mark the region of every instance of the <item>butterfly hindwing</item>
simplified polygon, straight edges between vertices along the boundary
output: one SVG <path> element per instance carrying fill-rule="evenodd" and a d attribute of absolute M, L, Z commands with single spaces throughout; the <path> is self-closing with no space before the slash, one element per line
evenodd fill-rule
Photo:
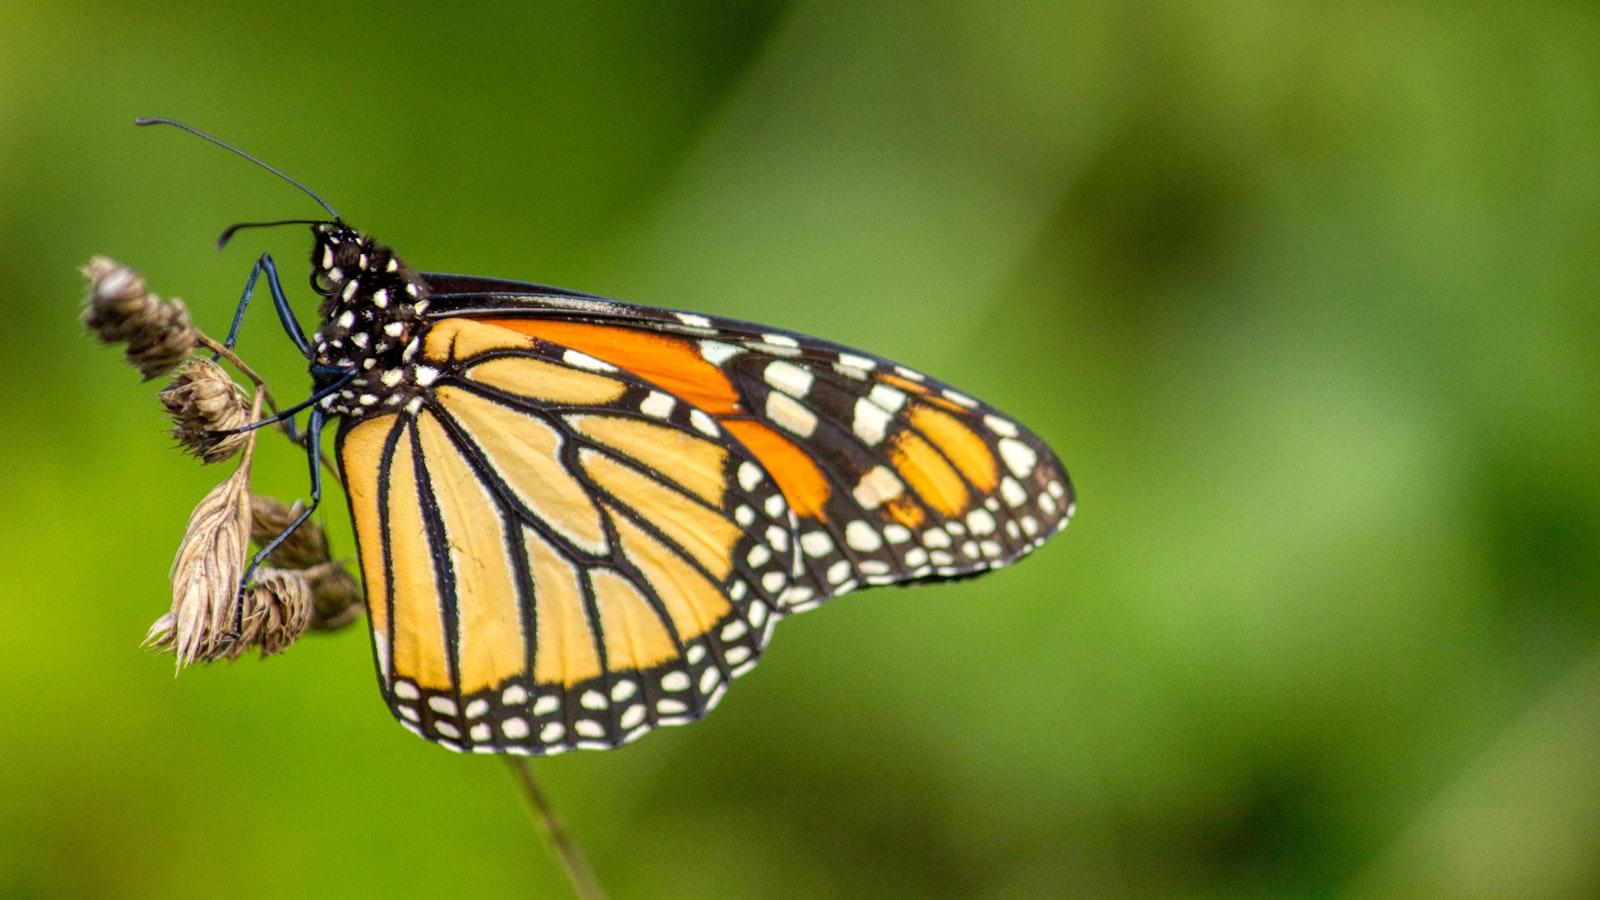
<path fill-rule="evenodd" d="M 761 654 L 797 561 L 793 514 L 767 472 L 707 414 L 598 359 L 487 323 L 452 318 L 429 325 L 421 351 L 431 391 L 411 408 L 365 418 L 340 430 L 339 451 L 356 528 L 381 684 L 397 719 L 424 736 L 457 749 L 545 754 L 575 747 L 616 747 L 654 726 L 698 719 Z"/>

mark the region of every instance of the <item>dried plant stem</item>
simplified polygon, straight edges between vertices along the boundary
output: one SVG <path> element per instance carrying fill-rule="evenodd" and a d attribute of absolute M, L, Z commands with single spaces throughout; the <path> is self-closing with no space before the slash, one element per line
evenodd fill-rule
<path fill-rule="evenodd" d="M 278 413 L 278 408 L 264 380 L 233 351 L 224 344 L 196 329 L 196 342 L 225 359 L 252 383 L 264 399 L 267 407 L 274 414 Z M 342 480 L 336 466 L 327 456 L 321 456 L 321 464 L 331 475 L 335 483 L 342 484 Z M 278 423 L 277 429 L 286 435 L 290 435 L 290 424 L 286 421 Z"/>
<path fill-rule="evenodd" d="M 554 854 L 559 860 L 576 896 L 583 900 L 605 900 L 605 894 L 593 872 L 589 867 L 580 849 L 553 810 L 536 781 L 528 760 L 518 756 L 506 756 L 505 759 L 521 786 L 531 814 L 543 831 Z"/>

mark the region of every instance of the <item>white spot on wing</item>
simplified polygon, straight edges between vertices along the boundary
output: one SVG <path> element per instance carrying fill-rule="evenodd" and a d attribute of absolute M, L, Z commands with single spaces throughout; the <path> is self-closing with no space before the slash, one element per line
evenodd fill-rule
<path fill-rule="evenodd" d="M 903 483 L 886 466 L 878 465 L 863 474 L 852 494 L 857 504 L 868 510 L 876 509 L 884 503 L 900 495 L 904 489 Z"/>
<path fill-rule="evenodd" d="M 784 361 L 776 361 L 766 365 L 763 377 L 767 384 L 777 390 L 796 398 L 804 398 L 811 389 L 814 379 L 811 373 L 792 363 Z"/>
<path fill-rule="evenodd" d="M 598 372 L 609 372 L 617 370 L 612 365 L 576 350 L 569 349 L 563 352 L 563 361 L 572 366 Z"/>
<path fill-rule="evenodd" d="M 641 412 L 656 418 L 668 418 L 676 403 L 672 396 L 660 391 L 651 391 L 647 397 L 640 404 Z"/>
<path fill-rule="evenodd" d="M 816 415 L 789 396 L 776 392 L 770 392 L 767 397 L 766 410 L 767 418 L 784 429 L 803 438 L 810 438 L 817 425 Z"/>
<path fill-rule="evenodd" d="M 1003 438 L 999 443 L 999 449 L 1002 458 L 1012 473 L 1019 477 L 1025 477 L 1032 472 L 1037 462 L 1037 453 L 1033 448 L 1018 440 L 1011 438 Z"/>
<path fill-rule="evenodd" d="M 879 533 L 864 521 L 857 520 L 849 523 L 845 528 L 844 535 L 846 543 L 849 547 L 860 552 L 872 552 L 877 550 L 883 545 Z"/>

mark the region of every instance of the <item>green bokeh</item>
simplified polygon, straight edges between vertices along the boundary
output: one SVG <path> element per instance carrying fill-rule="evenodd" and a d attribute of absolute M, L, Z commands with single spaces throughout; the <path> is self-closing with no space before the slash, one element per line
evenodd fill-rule
<path fill-rule="evenodd" d="M 255 253 L 271 250 L 307 316 L 302 232 L 253 232 L 219 255 L 209 242 L 226 223 L 316 212 L 281 183 L 175 131 L 135 131 L 135 115 L 177 115 L 228 137 L 302 178 L 419 267 L 524 278 L 803 330 L 890 355 L 998 403 L 1059 448 L 1082 493 L 1074 527 L 1023 564 L 971 583 L 855 595 L 783 624 L 770 657 L 705 721 L 611 752 L 558 756 L 535 767 L 615 896 L 1595 895 L 1600 892 L 1600 253 L 1600 13 L 1593 4 L 1277 3 L 554 3 L 516 11 L 292 3 L 0 4 L 0 265 L 11 348 L 0 392 L 0 579 L 0 894 L 23 896 L 564 896 L 500 762 L 445 753 L 398 729 L 378 699 L 364 630 L 308 638 L 282 658 L 172 674 L 136 645 L 165 605 L 165 570 L 191 504 L 221 476 L 172 452 L 152 390 L 77 327 L 78 265 L 95 252 L 125 260 L 221 331 Z M 305 372 L 264 308 L 247 325 L 244 348 L 286 396 L 304 390 Z M 265 443 L 260 485 L 287 498 L 303 491 L 302 460 Z M 348 549 L 349 523 L 331 511 L 327 527 Z"/>

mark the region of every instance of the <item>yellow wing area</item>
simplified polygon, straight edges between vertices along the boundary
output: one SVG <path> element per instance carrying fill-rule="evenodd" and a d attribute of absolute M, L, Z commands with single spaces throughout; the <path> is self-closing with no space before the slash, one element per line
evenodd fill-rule
<path fill-rule="evenodd" d="M 666 416 L 652 386 L 590 359 L 587 366 L 533 339 L 469 320 L 448 320 L 430 329 L 423 361 L 439 373 L 413 410 L 377 414 L 346 424 L 339 437 L 339 454 L 356 531 L 380 678 L 394 714 L 410 729 L 455 749 L 545 754 L 575 747 L 614 747 L 653 726 L 693 720 L 714 704 L 729 680 L 753 664 L 764 646 L 793 562 L 790 515 L 778 487 L 739 446 L 690 425 L 688 405 Z"/>

